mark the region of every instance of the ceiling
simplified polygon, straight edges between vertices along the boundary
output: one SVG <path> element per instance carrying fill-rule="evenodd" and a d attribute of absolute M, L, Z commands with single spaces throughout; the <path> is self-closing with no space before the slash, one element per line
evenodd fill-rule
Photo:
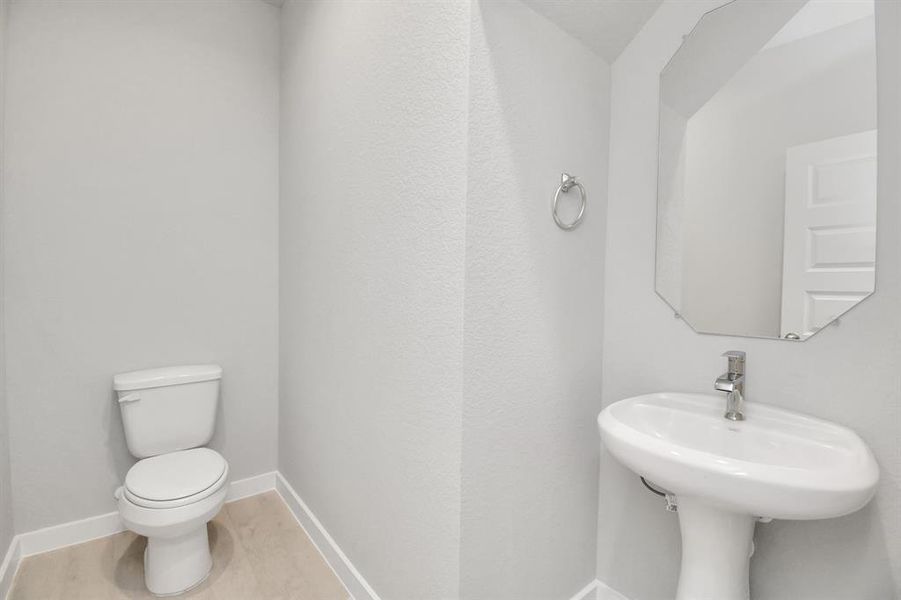
<path fill-rule="evenodd" d="M 608 63 L 612 63 L 660 5 L 663 0 L 521 0 L 526 4 L 575 38 L 581 41 Z"/>
<path fill-rule="evenodd" d="M 573 37 L 579 40 L 607 62 L 612 63 L 661 4 L 663 0 L 521 0 L 526 4 Z M 262 1 L 281 7 L 286 0 L 264 0 Z"/>
<path fill-rule="evenodd" d="M 837 2 L 826 0 L 812 0 L 799 9 L 794 16 L 761 50 L 765 50 L 812 36 L 853 22 L 864 18 L 873 17 L 875 8 L 873 1 Z"/>

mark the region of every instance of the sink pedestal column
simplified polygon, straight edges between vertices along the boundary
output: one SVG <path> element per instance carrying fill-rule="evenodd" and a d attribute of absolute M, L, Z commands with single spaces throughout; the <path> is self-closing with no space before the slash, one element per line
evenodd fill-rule
<path fill-rule="evenodd" d="M 749 600 L 749 562 L 756 519 L 748 515 L 731 512 L 714 507 L 697 498 L 678 496 L 677 501 L 682 543 L 682 559 L 676 600 Z"/>

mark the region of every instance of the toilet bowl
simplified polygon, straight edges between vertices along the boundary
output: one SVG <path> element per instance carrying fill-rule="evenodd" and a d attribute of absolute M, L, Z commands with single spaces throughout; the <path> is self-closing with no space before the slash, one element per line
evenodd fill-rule
<path fill-rule="evenodd" d="M 140 461 L 133 466 L 126 478 L 126 484 L 117 492 L 119 513 L 125 526 L 130 530 L 148 538 L 144 556 L 145 584 L 149 591 L 158 596 L 176 595 L 194 588 L 206 579 L 212 566 L 207 530 L 207 524 L 219 511 L 224 503 L 228 488 L 228 464 L 222 456 L 209 448 L 198 448 L 156 456 Z"/>
<path fill-rule="evenodd" d="M 185 592 L 202 583 L 210 573 L 212 562 L 206 525 L 222 508 L 227 494 L 229 473 L 228 463 L 218 452 L 204 446 L 212 438 L 222 369 L 214 364 L 146 370 L 116 375 L 113 386 L 117 394 L 128 446 L 131 454 L 140 459 L 127 473 L 124 484 L 116 493 L 120 518 L 128 529 L 147 538 L 144 560 L 145 583 L 148 590 L 157 596 L 171 596 Z"/>

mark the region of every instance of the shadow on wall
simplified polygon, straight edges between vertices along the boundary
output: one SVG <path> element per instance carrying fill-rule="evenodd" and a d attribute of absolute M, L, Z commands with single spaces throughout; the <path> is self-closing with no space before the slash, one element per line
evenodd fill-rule
<path fill-rule="evenodd" d="M 621 465 L 602 447 L 600 466 L 601 493 L 610 490 L 603 499 L 599 516 L 601 528 L 604 532 L 603 543 L 611 545 L 614 550 L 600 554 L 599 573 L 603 581 L 618 591 L 627 592 L 630 600 L 662 600 L 653 590 L 675 590 L 678 582 L 681 549 L 678 514 L 665 511 L 664 500 L 653 494 L 644 487 L 635 473 Z M 641 525 L 636 527 L 635 515 L 640 515 Z M 653 572 L 653 578 L 648 577 L 649 570 Z M 616 574 L 614 578 L 603 574 Z"/>
<path fill-rule="evenodd" d="M 751 559 L 752 596 L 776 600 L 815 600 L 834 597 L 834 580 L 825 572 L 834 570 L 836 565 L 855 565 L 855 568 L 843 569 L 844 589 L 860 589 L 860 595 L 853 600 L 886 600 L 899 598 L 899 591 L 894 586 L 887 544 L 879 514 L 893 515 L 892 509 L 883 510 L 876 499 L 860 511 L 837 519 L 814 521 L 775 521 L 766 524 L 758 523 L 755 534 L 755 545 L 767 549 Z M 817 549 L 817 560 L 785 560 L 794 555 L 808 555 L 808 549 Z"/>
<path fill-rule="evenodd" d="M 137 460 L 128 452 L 124 434 L 124 429 L 118 402 L 117 393 L 110 388 L 110 391 L 104 412 L 104 421 L 107 437 L 105 445 L 109 462 L 110 471 L 116 475 L 118 481 L 124 483 L 127 472 Z"/>

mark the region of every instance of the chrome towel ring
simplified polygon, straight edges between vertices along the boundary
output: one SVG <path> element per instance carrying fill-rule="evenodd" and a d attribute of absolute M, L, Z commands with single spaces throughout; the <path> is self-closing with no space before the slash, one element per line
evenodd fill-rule
<path fill-rule="evenodd" d="M 552 207 L 553 218 L 558 227 L 566 231 L 574 230 L 581 222 L 585 211 L 587 199 L 587 194 L 582 184 L 578 182 L 576 177 L 565 172 L 561 174 L 561 183 L 555 194 Z M 557 211 L 558 203 L 561 193 L 568 193 L 573 187 L 577 187 L 580 197 L 580 209 L 578 214 L 574 220 L 570 223 L 563 222 L 558 215 Z"/>

